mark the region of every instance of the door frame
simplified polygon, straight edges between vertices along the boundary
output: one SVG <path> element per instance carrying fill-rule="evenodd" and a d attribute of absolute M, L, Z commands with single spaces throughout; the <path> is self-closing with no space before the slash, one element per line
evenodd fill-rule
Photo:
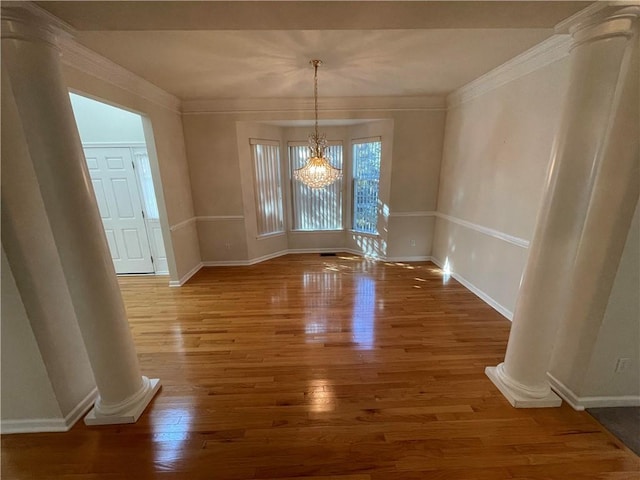
<path fill-rule="evenodd" d="M 140 200 L 140 203 L 143 214 L 145 227 L 146 239 L 150 251 L 153 270 L 153 273 L 143 274 L 145 273 L 137 274 L 118 273 L 118 275 L 147 275 L 151 274 L 158 275 L 168 275 L 170 271 L 158 271 L 158 260 L 160 257 L 155 247 L 155 243 L 149 238 L 150 233 L 147 221 L 149 217 L 146 207 L 140 174 L 140 167 L 135 149 L 145 149 L 149 158 L 149 164 L 151 161 L 147 147 L 146 142 L 87 142 L 82 144 L 83 149 L 98 148 L 125 148 L 129 150 L 133 164 L 136 186 Z M 163 241 L 165 244 L 165 256 L 166 254 L 166 244 L 164 241 L 164 231 L 162 231 L 162 222 L 160 222 Z M 157 205 L 157 197 L 155 184 L 154 180 L 154 194 Z M 158 206 L 158 212 L 161 216 L 159 205 Z M 153 177 L 153 168 L 152 170 L 152 179 Z"/>

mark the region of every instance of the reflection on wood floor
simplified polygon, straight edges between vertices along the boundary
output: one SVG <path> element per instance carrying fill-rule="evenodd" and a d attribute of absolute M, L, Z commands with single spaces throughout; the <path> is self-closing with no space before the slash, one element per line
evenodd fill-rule
<path fill-rule="evenodd" d="M 439 479 L 637 479 L 638 459 L 585 412 L 577 412 L 565 405 L 556 409 L 513 409 L 484 374 L 484 368 L 503 360 L 510 323 L 431 263 L 391 264 L 350 256 L 294 255 L 247 267 L 204 268 L 182 288 L 168 288 L 166 277 L 120 278 L 143 373 L 162 380 L 163 388 L 137 424 L 87 428 L 81 422 L 68 433 L 16 435 L 2 437 L 2 479 L 125 479 L 327 479 L 348 480 Z"/>

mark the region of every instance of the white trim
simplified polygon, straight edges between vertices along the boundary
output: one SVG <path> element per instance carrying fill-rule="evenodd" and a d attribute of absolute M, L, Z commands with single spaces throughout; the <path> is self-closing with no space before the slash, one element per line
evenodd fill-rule
<path fill-rule="evenodd" d="M 257 240 L 263 240 L 276 237 L 282 236 L 286 236 L 288 232 L 284 231 L 280 231 L 278 232 L 274 232 L 258 235 L 256 237 Z"/>
<path fill-rule="evenodd" d="M 196 220 L 206 222 L 213 221 L 236 220 L 244 220 L 245 217 L 242 215 L 228 215 L 224 216 L 199 216 L 195 217 Z"/>
<path fill-rule="evenodd" d="M 385 257 L 384 261 L 389 262 L 419 262 L 432 261 L 433 263 L 433 258 L 430 256 L 408 256 L 402 257 Z"/>
<path fill-rule="evenodd" d="M 345 233 L 345 229 L 339 229 L 321 230 L 323 229 L 315 230 L 306 230 L 299 229 L 295 230 L 290 230 L 286 233 L 295 235 L 314 234 L 340 233 L 344 234 Z"/>
<path fill-rule="evenodd" d="M 571 43 L 571 36 L 563 34 L 556 34 L 533 47 L 456 90 L 447 96 L 447 107 L 450 109 L 484 94 L 565 57 L 569 54 L 569 50 Z"/>
<path fill-rule="evenodd" d="M 82 144 L 83 148 L 146 148 L 147 144 L 143 141 L 144 142 L 83 142 Z"/>
<path fill-rule="evenodd" d="M 30 1 L 29 2 L 21 1 L 8 2 L 4 1 L 4 6 L 14 7 L 18 6 L 35 15 L 41 20 L 52 27 L 58 36 L 70 37 L 75 34 L 76 30 L 69 24 L 53 14 Z"/>
<path fill-rule="evenodd" d="M 506 318 L 511 321 L 513 318 L 513 313 L 490 296 L 463 277 L 455 272 L 451 272 L 450 275 L 456 280 L 481 299 L 495 310 Z M 431 261 L 443 270 L 445 263 L 435 257 L 431 257 Z"/>
<path fill-rule="evenodd" d="M 203 265 L 208 267 L 221 266 L 248 266 L 253 265 L 275 258 L 290 254 L 313 253 L 328 253 L 346 251 L 344 248 L 313 248 L 311 249 L 288 249 L 282 250 L 251 259 L 247 260 L 233 260 L 211 261 L 203 262 Z"/>
<path fill-rule="evenodd" d="M 146 99 L 158 105 L 176 113 L 180 113 L 181 102 L 179 98 L 169 93 L 121 66 L 111 61 L 79 43 L 74 39 L 61 37 L 58 42 L 62 53 L 61 60 L 63 64 L 79 70 Z"/>
<path fill-rule="evenodd" d="M 280 141 L 278 140 L 273 140 L 258 138 L 249 138 L 249 141 L 250 145 L 261 145 L 276 146 L 280 147 Z"/>
<path fill-rule="evenodd" d="M 63 418 L 44 418 L 40 419 L 7 420 L 2 420 L 0 424 L 0 431 L 3 435 L 7 434 L 24 433 L 53 432 L 64 432 L 68 431 L 70 427 L 67 426 Z"/>
<path fill-rule="evenodd" d="M 389 215 L 390 218 L 397 217 L 433 217 L 437 216 L 437 212 L 433 211 L 415 211 L 413 212 L 391 212 Z"/>
<path fill-rule="evenodd" d="M 235 113 L 297 112 L 305 111 L 313 112 L 314 106 L 313 98 L 246 98 L 195 100 L 186 100 L 182 102 L 182 114 Z M 378 110 L 393 111 L 439 111 L 446 110 L 445 96 L 400 96 L 396 97 L 327 97 L 319 99 L 319 111 L 374 111 Z"/>
<path fill-rule="evenodd" d="M 567 387 L 563 383 L 558 380 L 549 372 L 547 372 L 547 377 L 549 382 L 552 389 L 575 410 L 581 411 L 584 410 L 584 406 L 582 406 L 579 398 Z"/>
<path fill-rule="evenodd" d="M 339 247 L 335 248 L 307 248 L 289 249 L 287 253 L 294 254 L 311 254 L 334 253 L 338 254 L 343 253 L 356 254 L 354 255 L 364 256 L 363 252 L 343 247 Z"/>
<path fill-rule="evenodd" d="M 358 250 L 342 247 L 334 248 L 310 248 L 288 249 L 282 250 L 248 260 L 231 260 L 209 261 L 202 262 L 204 267 L 227 266 L 248 266 L 256 264 L 275 258 L 290 254 L 311 254 L 334 253 L 338 254 L 343 253 L 351 254 L 361 256 L 364 258 L 374 258 L 377 260 L 385 262 L 417 262 L 432 261 L 432 257 L 428 256 L 402 257 L 394 257 L 390 258 L 382 257 L 374 257 Z"/>
<path fill-rule="evenodd" d="M 586 409 L 592 408 L 613 407 L 640 407 L 640 396 L 636 395 L 626 395 L 622 396 L 600 396 L 580 397 L 581 405 Z"/>
<path fill-rule="evenodd" d="M 607 1 L 597 1 L 555 25 L 554 30 L 555 34 L 567 34 L 570 32 L 571 28 L 581 23 L 586 19 L 596 14 L 604 9 L 616 4 L 631 5 L 627 0 L 625 2 Z"/>
<path fill-rule="evenodd" d="M 611 407 L 636 407 L 640 406 L 640 396 L 636 395 L 608 396 L 591 396 L 581 397 L 577 395 L 569 388 L 559 380 L 551 373 L 547 371 L 547 377 L 553 390 L 569 404 L 574 410 L 581 411 L 588 408 Z"/>
<path fill-rule="evenodd" d="M 173 280 L 170 281 L 169 284 L 170 287 L 180 287 L 183 285 L 194 275 L 203 267 L 203 262 L 200 262 L 193 268 L 177 281 Z"/>
<path fill-rule="evenodd" d="M 169 230 L 173 232 L 174 231 L 178 230 L 186 226 L 196 222 L 196 217 L 192 217 L 177 223 L 169 227 Z"/>
<path fill-rule="evenodd" d="M 437 217 L 479 232 L 484 234 L 504 241 L 522 248 L 528 248 L 530 243 L 529 241 L 521 238 L 504 233 L 494 229 L 477 224 L 455 217 L 440 212 L 436 212 Z"/>
<path fill-rule="evenodd" d="M 488 365 L 485 369 L 485 374 L 493 383 L 512 406 L 516 408 L 549 408 L 560 407 L 563 400 L 550 389 L 543 397 L 533 397 L 529 395 L 526 389 L 517 388 L 521 385 L 515 386 L 503 372 L 504 362 L 494 367 Z"/>
<path fill-rule="evenodd" d="M 65 418 L 65 422 L 68 426 L 69 430 L 78 420 L 84 416 L 84 415 L 93 405 L 98 396 L 98 391 L 96 386 L 86 397 L 82 400 L 78 404 Z"/>
<path fill-rule="evenodd" d="M 65 432 L 70 430 L 75 424 L 92 406 L 98 394 L 97 389 L 95 387 L 63 418 L 22 419 L 18 420 L 2 420 L 0 423 L 0 432 L 3 434 L 28 433 L 49 432 Z"/>
<path fill-rule="evenodd" d="M 203 261 L 202 264 L 203 267 L 232 266 L 247 266 L 252 265 L 251 260 L 223 260 L 219 261 Z"/>
<path fill-rule="evenodd" d="M 374 233 L 366 232 L 355 230 L 352 228 L 348 228 L 347 230 L 346 228 L 347 233 L 354 235 L 376 239 L 380 239 L 381 237 L 380 233 Z"/>
<path fill-rule="evenodd" d="M 108 410 L 102 414 L 99 411 L 100 406 L 98 404 L 84 417 L 84 423 L 89 426 L 104 425 L 127 424 L 135 423 L 139 418 L 161 387 L 161 383 L 159 379 L 147 379 L 147 377 L 142 377 L 143 383 L 142 395 L 136 394 L 118 405 L 119 408 L 113 413 Z M 106 407 L 102 406 L 103 410 Z"/>
<path fill-rule="evenodd" d="M 368 143 L 381 143 L 382 141 L 382 137 L 380 136 L 372 136 L 370 137 L 366 137 L 354 138 L 350 140 L 351 145 L 360 145 Z"/>

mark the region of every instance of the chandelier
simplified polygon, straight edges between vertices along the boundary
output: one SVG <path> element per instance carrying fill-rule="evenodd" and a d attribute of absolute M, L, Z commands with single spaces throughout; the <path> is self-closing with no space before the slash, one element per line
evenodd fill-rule
<path fill-rule="evenodd" d="M 294 171 L 294 178 L 311 188 L 316 189 L 323 188 L 333 183 L 342 177 L 342 171 L 331 164 L 329 160 L 325 155 L 325 151 L 328 145 L 325 134 L 318 134 L 318 83 L 317 76 L 318 66 L 322 64 L 322 60 L 311 60 L 310 62 L 314 68 L 314 96 L 315 128 L 314 133 L 309 135 L 309 148 L 310 154 L 304 166 Z"/>

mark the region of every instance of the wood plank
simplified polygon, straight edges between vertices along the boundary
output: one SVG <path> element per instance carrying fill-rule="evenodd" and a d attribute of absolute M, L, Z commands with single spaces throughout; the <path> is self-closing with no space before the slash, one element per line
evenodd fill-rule
<path fill-rule="evenodd" d="M 331 257 L 295 254 L 251 266 L 204 268 L 179 290 L 169 288 L 164 277 L 124 277 L 119 279 L 144 375 L 162 378 L 163 388 L 136 425 L 90 427 L 78 424 L 70 432 L 2 436 L 2 478 L 29 479 L 235 479 L 290 480 L 537 479 L 638 478 L 639 459 L 584 412 L 576 412 L 565 405 L 557 409 L 513 409 L 484 374 L 484 366 L 498 364 L 504 357 L 510 323 L 453 279 L 444 282 L 440 270 L 430 262 L 410 264 L 377 262 L 350 255 Z"/>

